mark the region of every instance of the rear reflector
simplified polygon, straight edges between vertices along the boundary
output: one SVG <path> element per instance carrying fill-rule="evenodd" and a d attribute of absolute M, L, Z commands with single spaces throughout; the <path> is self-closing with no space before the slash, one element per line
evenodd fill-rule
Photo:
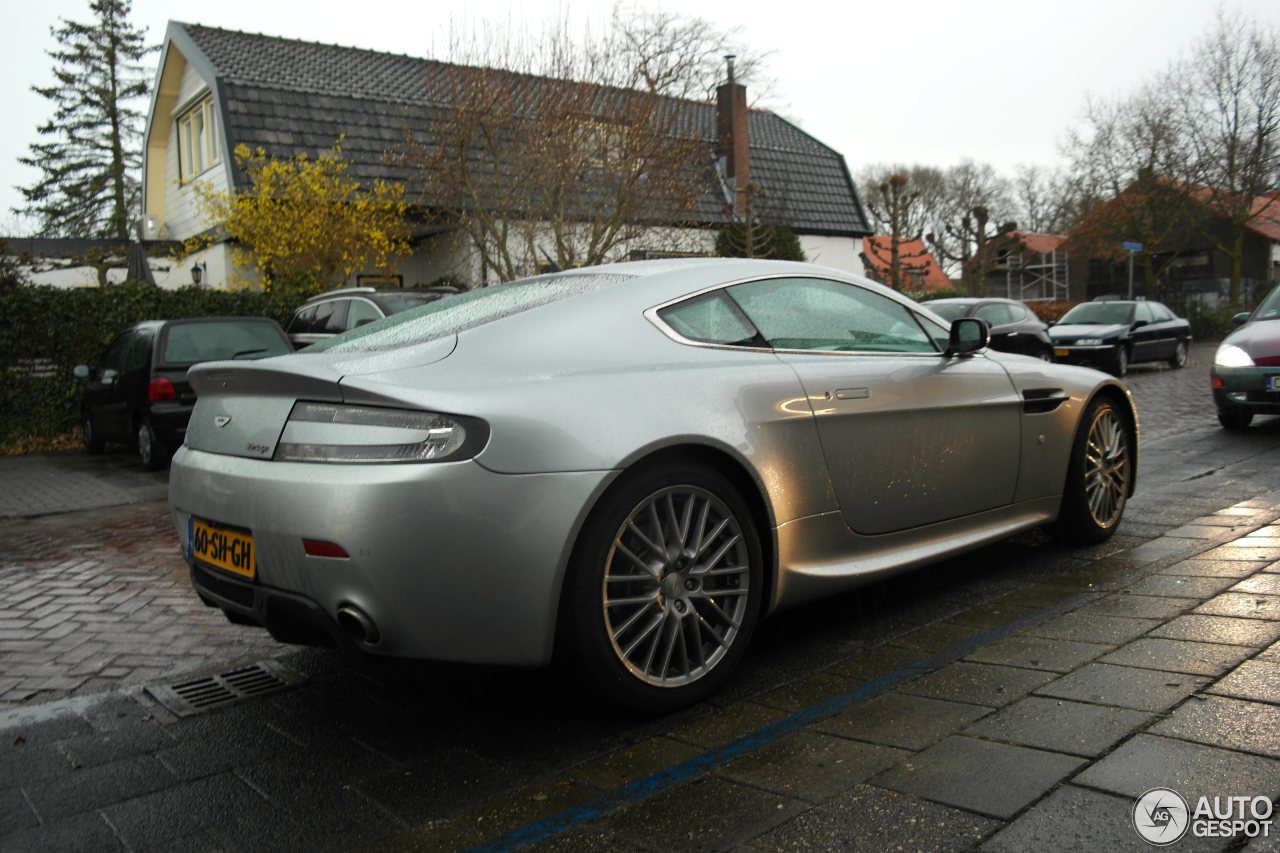
<path fill-rule="evenodd" d="M 318 540 L 308 539 L 303 539 L 304 552 L 309 556 L 348 559 L 349 555 L 341 546 L 335 543 Z"/>

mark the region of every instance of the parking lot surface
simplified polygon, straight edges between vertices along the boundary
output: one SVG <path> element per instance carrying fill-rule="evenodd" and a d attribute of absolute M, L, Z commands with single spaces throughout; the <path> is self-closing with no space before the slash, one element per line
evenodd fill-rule
<path fill-rule="evenodd" d="M 1102 547 L 1064 550 L 1033 533 L 770 620 L 762 626 L 737 679 L 713 701 L 663 719 L 633 719 L 593 704 L 568 670 L 529 671 L 355 658 L 276 645 L 260 630 L 232 625 L 194 599 L 156 479 L 133 475 L 125 455 L 0 460 L 8 520 L 0 520 L 0 850 L 373 849 L 803 849 L 910 850 L 1148 849 L 1134 827 L 1134 803 L 1151 788 L 1170 788 L 1194 805 L 1200 796 L 1280 797 L 1280 424 L 1266 418 L 1242 434 L 1218 429 L 1207 390 L 1208 347 L 1198 344 L 1187 369 L 1135 368 L 1130 378 L 1143 427 L 1139 490 L 1117 535 Z M 1183 837 L 1172 850 L 1276 849 L 1272 838 Z M 202 710 L 173 699 L 192 683 L 231 688 Z"/>

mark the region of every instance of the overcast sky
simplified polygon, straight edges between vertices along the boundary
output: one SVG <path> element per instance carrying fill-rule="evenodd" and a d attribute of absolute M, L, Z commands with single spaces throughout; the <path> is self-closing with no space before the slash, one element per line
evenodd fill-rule
<path fill-rule="evenodd" d="M 1079 115 L 1087 94 L 1110 98 L 1128 93 L 1186 51 L 1213 21 L 1217 3 L 1211 0 L 1024 0 L 1018 3 L 971 4 L 949 0 L 826 3 L 741 0 L 655 0 L 635 5 L 698 16 L 726 27 L 741 26 L 743 41 L 756 51 L 773 51 L 768 66 L 776 85 L 772 105 L 813 136 L 842 153 L 854 174 L 867 164 L 890 161 L 948 166 L 966 158 L 988 162 L 1009 175 L 1017 164 L 1055 165 L 1063 133 Z M 159 45 L 169 19 L 258 33 L 444 59 L 452 34 L 507 24 L 536 32 L 548 21 L 567 18 L 574 29 L 608 19 L 609 3 L 568 0 L 367 0 L 342 4 L 265 2 L 261 0 L 134 0 L 132 19 Z M 5 44 L 0 66 L 0 234 L 15 227 L 9 211 L 23 202 L 16 187 L 33 183 L 38 173 L 17 163 L 37 136 L 36 128 L 51 116 L 51 104 L 30 90 L 51 80 L 51 29 L 62 19 L 90 22 L 89 0 L 3 1 Z M 1280 1 L 1235 0 L 1227 6 L 1280 26 Z"/>

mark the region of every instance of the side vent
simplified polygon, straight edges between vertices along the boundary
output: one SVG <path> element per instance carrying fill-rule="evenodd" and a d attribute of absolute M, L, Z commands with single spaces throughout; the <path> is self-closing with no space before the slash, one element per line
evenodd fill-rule
<path fill-rule="evenodd" d="M 1029 414 L 1041 414 L 1053 412 L 1071 398 L 1061 389 L 1032 389 L 1024 392 L 1024 413 Z"/>

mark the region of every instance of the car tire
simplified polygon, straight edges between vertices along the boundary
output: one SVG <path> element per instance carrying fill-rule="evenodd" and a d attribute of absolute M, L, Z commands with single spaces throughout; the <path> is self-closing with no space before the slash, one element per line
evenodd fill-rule
<path fill-rule="evenodd" d="M 103 453 L 105 449 L 105 440 L 101 438 L 93 427 L 91 417 L 85 413 L 82 424 L 82 438 L 87 454 L 96 455 Z"/>
<path fill-rule="evenodd" d="M 691 463 L 672 463 L 624 474 L 594 508 L 574 551 L 566 582 L 559 628 L 573 664 L 585 671 L 599 695 L 621 707 L 639 713 L 666 713 L 699 701 L 720 688 L 742 658 L 759 616 L 763 587 L 763 561 L 757 526 L 746 503 L 731 482 L 715 470 Z"/>
<path fill-rule="evenodd" d="M 1136 438 L 1132 427 L 1117 404 L 1107 396 L 1094 399 L 1086 409 L 1074 440 L 1059 515 L 1051 530 L 1057 540 L 1066 545 L 1091 544 L 1103 541 L 1113 534 L 1122 517 L 1134 474 L 1134 457 Z"/>
<path fill-rule="evenodd" d="M 1174 354 L 1169 358 L 1168 363 L 1171 368 L 1176 369 L 1184 367 L 1187 362 L 1188 354 L 1188 346 L 1185 341 L 1179 340 L 1176 344 Z"/>
<path fill-rule="evenodd" d="M 167 445 L 159 439 L 149 422 L 144 419 L 139 422 L 137 433 L 137 448 L 140 461 L 147 470 L 156 471 L 163 469 L 168 462 L 170 454 Z"/>
<path fill-rule="evenodd" d="M 1248 411 L 1237 409 L 1218 409 L 1217 414 L 1220 425 L 1225 428 L 1231 430 L 1240 430 L 1248 428 L 1253 419 L 1253 413 Z"/>
<path fill-rule="evenodd" d="M 1126 375 L 1129 362 L 1129 355 L 1125 346 L 1121 345 L 1117 345 L 1113 353 L 1111 360 L 1111 364 L 1108 372 L 1117 377 L 1122 378 Z"/>

